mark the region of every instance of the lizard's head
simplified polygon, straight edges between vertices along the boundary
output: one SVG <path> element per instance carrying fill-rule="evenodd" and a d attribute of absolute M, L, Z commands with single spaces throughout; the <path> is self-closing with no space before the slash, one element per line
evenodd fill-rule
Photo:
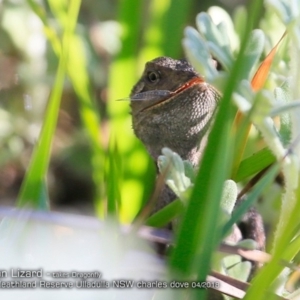
<path fill-rule="evenodd" d="M 203 137 L 207 129 L 215 109 L 219 95 L 213 87 L 206 83 L 203 79 L 186 60 L 176 60 L 166 57 L 161 57 L 148 62 L 141 78 L 133 88 L 130 96 L 134 131 L 145 145 L 155 160 L 160 155 L 162 147 L 168 147 L 179 154 L 185 159 L 191 159 L 191 155 L 197 156 L 200 141 Z M 198 158 L 192 159 L 195 163 Z"/>

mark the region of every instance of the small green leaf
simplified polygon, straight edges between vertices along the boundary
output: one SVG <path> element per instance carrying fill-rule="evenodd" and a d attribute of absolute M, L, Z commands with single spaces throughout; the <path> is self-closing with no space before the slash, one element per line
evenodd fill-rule
<path fill-rule="evenodd" d="M 241 262 L 241 256 L 240 256 L 236 254 L 234 255 L 226 255 L 222 260 L 222 262 L 223 266 L 226 270 L 231 268 L 237 264 Z"/>
<path fill-rule="evenodd" d="M 185 165 L 183 161 L 180 156 L 176 153 L 167 148 L 163 148 L 162 151 L 163 155 L 159 156 L 157 162 L 159 169 L 160 173 L 166 174 L 165 179 L 166 183 L 180 199 L 184 200 L 188 198 L 187 197 L 189 189 L 192 185 L 191 180 L 185 174 Z"/>
<path fill-rule="evenodd" d="M 227 235 L 227 233 L 235 223 L 237 223 L 247 211 L 251 207 L 261 194 L 266 186 L 270 184 L 274 179 L 277 174 L 278 174 L 280 165 L 277 163 L 270 168 L 267 172 L 259 181 L 248 195 L 246 199 L 243 200 L 243 201 L 233 213 L 231 218 L 225 226 L 224 225 L 223 232 L 223 237 Z"/>
<path fill-rule="evenodd" d="M 291 92 L 290 88 L 289 81 L 286 81 L 281 87 L 277 87 L 274 92 L 276 101 L 282 105 L 275 107 L 271 110 L 271 117 L 278 115 L 280 115 L 280 128 L 279 132 L 283 145 L 287 145 L 290 143 L 292 135 L 292 122 L 290 113 L 292 109 L 300 109 L 300 101 L 292 101 Z"/>
<path fill-rule="evenodd" d="M 201 75 L 205 77 L 207 81 L 211 81 L 217 75 L 217 71 L 213 64 L 213 62 L 207 46 L 203 39 L 195 29 L 191 27 L 187 27 L 185 30 L 185 37 L 183 41 L 183 45 L 187 56 L 189 60 L 195 68 Z"/>
<path fill-rule="evenodd" d="M 265 38 L 263 33 L 262 30 L 256 29 L 257 30 L 253 30 L 249 38 L 249 39 L 245 53 L 244 61 L 242 67 L 242 71 L 241 78 L 244 79 L 249 79 L 250 77 L 250 73 L 251 71 L 258 61 L 264 48 Z"/>
<path fill-rule="evenodd" d="M 190 177 L 191 182 L 194 183 L 196 177 L 196 173 L 194 168 L 192 164 L 188 161 L 185 160 L 183 161 L 184 165 L 185 174 L 189 179 Z"/>
<path fill-rule="evenodd" d="M 250 261 L 244 261 L 238 263 L 229 269 L 227 269 L 227 272 L 228 276 L 232 277 L 241 281 L 242 281 L 246 282 L 249 277 L 251 270 L 252 266 Z"/>
<path fill-rule="evenodd" d="M 177 199 L 172 202 L 154 214 L 150 216 L 146 222 L 147 227 L 148 226 L 157 227 L 163 227 L 167 225 L 169 223 L 183 211 L 184 207 L 184 206 L 183 202 Z"/>
<path fill-rule="evenodd" d="M 247 158 L 242 161 L 239 167 L 236 175 L 233 179 L 237 182 L 244 180 L 249 177 L 254 175 L 265 168 L 269 166 L 276 161 L 276 158 L 268 148 L 264 148 L 251 156 Z"/>
<path fill-rule="evenodd" d="M 257 244 L 254 240 L 250 239 L 245 239 L 237 243 L 237 246 L 245 249 L 252 250 L 258 249 L 258 245 Z"/>
<path fill-rule="evenodd" d="M 230 215 L 232 213 L 237 197 L 237 188 L 236 183 L 232 180 L 226 180 L 224 184 L 221 202 L 221 208 Z"/>
<path fill-rule="evenodd" d="M 211 18 L 208 14 L 204 13 L 197 14 L 196 21 L 197 27 L 199 31 L 207 41 L 207 45 L 212 53 L 224 67 L 227 70 L 231 70 L 232 66 L 234 60 L 232 55 L 228 37 L 224 29 L 223 25 L 218 25 L 214 24 Z"/>

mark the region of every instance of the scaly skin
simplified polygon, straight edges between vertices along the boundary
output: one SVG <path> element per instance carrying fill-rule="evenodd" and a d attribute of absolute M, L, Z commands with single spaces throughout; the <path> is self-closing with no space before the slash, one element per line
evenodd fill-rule
<path fill-rule="evenodd" d="M 186 60 L 176 60 L 166 57 L 159 57 L 147 63 L 141 78 L 133 88 L 131 94 L 132 99 L 137 98 L 141 100 L 131 100 L 133 128 L 136 135 L 143 143 L 154 160 L 156 161 L 163 147 L 167 147 L 179 154 L 182 159 L 190 161 L 194 166 L 198 165 L 202 153 L 206 143 L 206 135 L 220 96 L 218 92 L 211 86 L 203 81 L 203 79 Z M 160 209 L 175 199 L 174 193 L 166 186 L 162 191 L 157 203 L 156 210 Z M 158 93 L 160 91 L 167 91 L 171 93 L 166 96 L 156 96 L 151 94 L 150 97 L 143 97 L 151 92 Z M 191 86 L 185 86 L 186 82 L 191 82 Z"/>
<path fill-rule="evenodd" d="M 160 100 L 155 99 L 147 100 L 131 101 L 133 128 L 136 135 L 143 143 L 152 157 L 156 161 L 163 147 L 167 147 L 179 154 L 185 160 L 191 161 L 193 165 L 197 165 L 204 146 L 204 138 L 215 110 L 220 95 L 213 87 L 204 82 L 203 78 L 197 73 L 187 61 L 183 60 L 176 60 L 165 57 L 161 57 L 151 61 L 146 64 L 145 70 L 141 78 L 132 90 L 131 97 L 143 92 L 162 90 L 173 92 L 179 89 L 185 83 L 195 79 L 195 83 L 184 89 Z"/>
<path fill-rule="evenodd" d="M 205 145 L 209 127 L 214 115 L 220 95 L 212 86 L 205 82 L 202 77 L 198 74 L 188 62 L 184 60 L 176 60 L 166 57 L 159 57 L 147 63 L 141 78 L 133 88 L 131 94 L 131 103 L 133 127 L 136 136 L 143 142 L 152 158 L 156 161 L 163 147 L 167 147 L 179 154 L 183 160 L 188 160 L 195 166 L 197 166 L 201 157 Z M 260 249 L 264 249 L 265 238 L 262 220 L 259 214 L 252 208 L 246 215 L 243 221 L 243 226 L 244 238 L 251 238 L 257 241 Z M 160 194 L 155 211 L 165 206 L 177 197 L 166 185 Z"/>

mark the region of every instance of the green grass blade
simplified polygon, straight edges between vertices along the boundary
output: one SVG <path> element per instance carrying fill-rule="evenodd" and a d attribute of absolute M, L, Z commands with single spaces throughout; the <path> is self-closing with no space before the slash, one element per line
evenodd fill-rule
<path fill-rule="evenodd" d="M 190 200 L 187 207 L 179 233 L 174 251 L 171 258 L 171 266 L 180 276 L 186 277 L 192 272 L 197 271 L 198 275 L 196 280 L 205 281 L 207 275 L 210 270 L 210 264 L 213 252 L 216 248 L 221 237 L 216 220 L 218 220 L 220 200 L 222 193 L 223 184 L 230 171 L 230 165 L 231 161 L 230 152 L 231 145 L 230 136 L 234 110 L 231 101 L 231 96 L 234 90 L 236 83 L 243 71 L 243 64 L 244 52 L 247 44 L 247 40 L 254 22 L 262 5 L 260 1 L 253 1 L 250 10 L 252 14 L 249 24 L 242 43 L 240 52 L 234 65 L 222 99 L 220 105 L 214 124 L 210 133 L 207 146 L 201 161 L 201 165 Z M 205 299 L 206 295 L 206 290 L 200 290 L 196 292 L 197 294 L 197 299 Z"/>
<path fill-rule="evenodd" d="M 85 57 L 84 47 L 80 39 L 77 35 L 73 34 L 69 38 L 69 50 L 67 72 L 79 101 L 79 112 L 87 135 L 89 139 L 92 151 L 92 155 L 91 159 L 92 163 L 92 173 L 95 189 L 95 204 L 99 215 L 103 216 L 105 213 L 103 202 L 105 189 L 104 188 L 104 156 L 103 149 L 100 143 L 101 138 L 99 128 L 100 120 L 95 103 L 91 94 L 90 84 L 86 68 L 87 63 Z M 29 3 L 33 10 L 40 18 L 44 25 L 44 30 L 55 53 L 59 58 L 60 54 L 60 42 L 54 30 L 49 25 L 45 12 L 40 5 L 36 4 L 33 0 L 28 0 Z M 65 13 L 61 11 L 64 6 L 63 4 L 56 1 L 50 1 L 53 13 L 60 21 L 63 26 L 70 22 L 66 22 Z M 76 25 L 73 23 L 72 28 Z"/>
<path fill-rule="evenodd" d="M 230 135 L 231 122 L 233 118 L 232 107 L 230 103 L 230 97 L 226 98 L 224 97 L 208 140 L 208 144 L 201 162 L 201 167 L 198 175 L 196 179 L 194 188 L 186 210 L 180 230 L 176 246 L 171 259 L 171 266 L 177 271 L 186 276 L 191 272 L 199 270 L 198 278 L 200 281 L 205 279 L 210 269 L 211 255 L 215 249 L 218 241 L 217 222 L 219 214 L 219 206 L 224 182 L 229 174 L 230 157 L 229 152 L 230 145 L 228 138 Z M 202 290 L 202 298 L 206 292 Z"/>
<path fill-rule="evenodd" d="M 182 34 L 184 28 L 187 24 L 189 14 L 191 10 L 193 2 L 192 0 L 187 0 L 183 1 L 179 0 L 170 0 L 170 6 L 165 15 L 163 20 L 163 24 L 161 28 L 162 33 L 163 37 L 163 43 L 162 47 L 164 55 L 169 56 L 175 58 L 180 58 L 182 50 L 181 44 Z"/>
<path fill-rule="evenodd" d="M 241 205 L 233 212 L 232 216 L 229 221 L 225 224 L 223 231 L 223 237 L 227 236 L 226 235 L 230 230 L 234 224 L 234 223 L 238 222 L 254 203 L 261 194 L 267 185 L 270 184 L 278 173 L 280 168 L 279 169 L 279 164 L 274 164 L 270 169 L 255 186 Z"/>
<path fill-rule="evenodd" d="M 105 193 L 104 180 L 104 160 L 105 160 L 103 147 L 100 143 L 101 139 L 99 127 L 100 121 L 100 117 L 93 98 L 91 95 L 90 83 L 86 67 L 87 63 L 85 59 L 84 47 L 80 38 L 74 34 L 70 39 L 70 51 L 68 61 L 68 75 L 78 98 L 79 106 L 79 111 L 83 127 L 89 139 L 90 145 L 92 152 L 91 163 L 92 161 L 92 173 L 95 189 L 95 203 L 98 214 L 103 217 L 105 214 L 104 191 Z"/>
<path fill-rule="evenodd" d="M 157 227 L 163 227 L 165 226 L 183 211 L 184 207 L 184 206 L 181 200 L 177 199 L 154 214 L 149 217 L 146 222 L 147 227 L 148 226 Z"/>
<path fill-rule="evenodd" d="M 35 146 L 33 154 L 20 191 L 18 202 L 17 206 L 23 206 L 27 204 L 35 208 L 39 208 L 42 206 L 47 206 L 44 204 L 40 205 L 39 200 L 43 189 L 43 185 L 48 167 L 50 158 L 51 144 L 56 125 L 60 102 L 66 71 L 66 58 L 62 57 L 60 61 L 53 89 L 49 101 L 49 105 L 46 112 L 45 121 L 42 128 L 38 142 Z"/>
<path fill-rule="evenodd" d="M 37 208 L 47 207 L 47 203 L 40 203 L 41 195 L 44 195 L 44 182 L 50 159 L 51 147 L 52 139 L 55 131 L 63 88 L 67 65 L 67 59 L 69 47 L 69 39 L 75 27 L 76 22 L 80 5 L 80 0 L 72 1 L 68 11 L 68 17 L 69 21 L 68 26 L 65 30 L 63 40 L 62 54 L 59 61 L 59 64 L 52 92 L 50 96 L 49 102 L 46 113 L 45 118 L 38 141 L 34 149 L 33 154 L 20 191 L 17 205 L 20 206 L 28 205 Z M 43 197 L 41 198 L 45 199 L 47 198 Z"/>
<path fill-rule="evenodd" d="M 272 260 L 260 270 L 253 280 L 251 285 L 244 299 L 247 300 L 253 299 L 262 300 L 266 299 L 266 295 L 275 279 L 276 279 L 282 270 L 283 270 L 284 266 L 281 262 L 283 260 L 290 262 L 299 251 L 299 237 L 295 239 L 291 242 L 291 236 L 299 224 L 300 222 L 299 217 L 300 205 L 300 201 L 297 201 L 295 206 L 291 214 L 286 222 L 284 228 L 280 231 L 283 233 L 279 237 L 275 246 L 272 256 Z M 296 192 L 296 199 L 300 199 L 300 186 L 298 185 Z"/>
<path fill-rule="evenodd" d="M 121 203 L 120 194 L 120 179 L 122 175 L 122 168 L 119 154 L 116 142 L 111 139 L 107 153 L 105 181 L 106 185 L 107 199 L 107 212 L 111 215 L 115 215 L 120 207 Z"/>
<path fill-rule="evenodd" d="M 44 30 L 45 34 L 50 42 L 56 55 L 59 56 L 61 53 L 61 43 L 54 29 L 49 25 L 46 13 L 42 6 L 38 4 L 33 0 L 27 0 L 27 2 L 35 14 L 39 17 L 42 22 L 44 26 Z"/>
<path fill-rule="evenodd" d="M 108 112 L 110 117 L 110 125 L 111 135 L 118 137 L 118 149 L 123 161 L 124 175 L 120 191 L 122 199 L 122 208 L 120 214 L 122 222 L 130 223 L 140 209 L 141 199 L 145 188 L 141 180 L 147 170 L 148 155 L 142 148 L 141 144 L 137 144 L 137 140 L 132 131 L 131 127 L 131 118 L 129 112 L 129 102 L 125 101 L 115 101 L 128 96 L 137 78 L 138 68 L 137 56 L 139 51 L 139 46 L 141 42 L 142 14 L 144 1 L 135 0 L 125 0 L 120 2 L 118 20 L 124 29 L 122 37 L 122 50 L 114 60 L 110 67 L 108 91 L 109 93 Z M 149 176 L 147 181 L 150 182 Z"/>
<path fill-rule="evenodd" d="M 275 157 L 269 148 L 264 148 L 251 156 L 243 160 L 240 164 L 236 175 L 233 179 L 237 182 L 239 182 L 249 177 L 254 175 L 260 171 L 267 167 L 276 161 Z"/>

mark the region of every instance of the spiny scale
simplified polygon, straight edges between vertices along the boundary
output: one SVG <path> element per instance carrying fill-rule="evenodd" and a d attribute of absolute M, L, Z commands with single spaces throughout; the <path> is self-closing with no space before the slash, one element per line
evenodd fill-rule
<path fill-rule="evenodd" d="M 206 136 L 218 102 L 220 95 L 215 89 L 204 81 L 200 74 L 185 60 L 176 60 L 166 57 L 161 57 L 151 61 L 146 64 L 145 69 L 141 78 L 133 88 L 130 96 L 131 100 L 133 127 L 134 131 L 137 136 L 143 143 L 152 157 L 156 161 L 163 147 L 167 147 L 179 154 L 182 158 L 191 161 L 192 165 L 197 165 L 201 156 L 204 147 L 206 143 Z M 158 207 L 161 207 L 172 201 L 176 196 L 168 190 L 163 192 L 160 198 Z"/>
<path fill-rule="evenodd" d="M 166 57 L 160 57 L 147 63 L 145 69 L 141 78 L 133 88 L 130 96 L 132 113 L 133 129 L 136 135 L 143 143 L 154 160 L 156 161 L 163 147 L 167 147 L 179 154 L 182 159 L 190 161 L 194 166 L 198 165 L 200 159 L 205 146 L 210 125 L 217 107 L 220 94 L 210 85 L 206 83 L 187 61 L 183 60 L 176 60 Z M 244 238 L 250 238 L 255 240 L 259 245 L 259 249 L 263 249 L 265 238 L 263 224 L 261 217 L 253 208 L 245 215 L 244 226 L 245 234 Z M 174 200 L 176 196 L 166 185 L 159 196 L 156 211 Z M 138 99 L 143 101 L 135 101 Z"/>

